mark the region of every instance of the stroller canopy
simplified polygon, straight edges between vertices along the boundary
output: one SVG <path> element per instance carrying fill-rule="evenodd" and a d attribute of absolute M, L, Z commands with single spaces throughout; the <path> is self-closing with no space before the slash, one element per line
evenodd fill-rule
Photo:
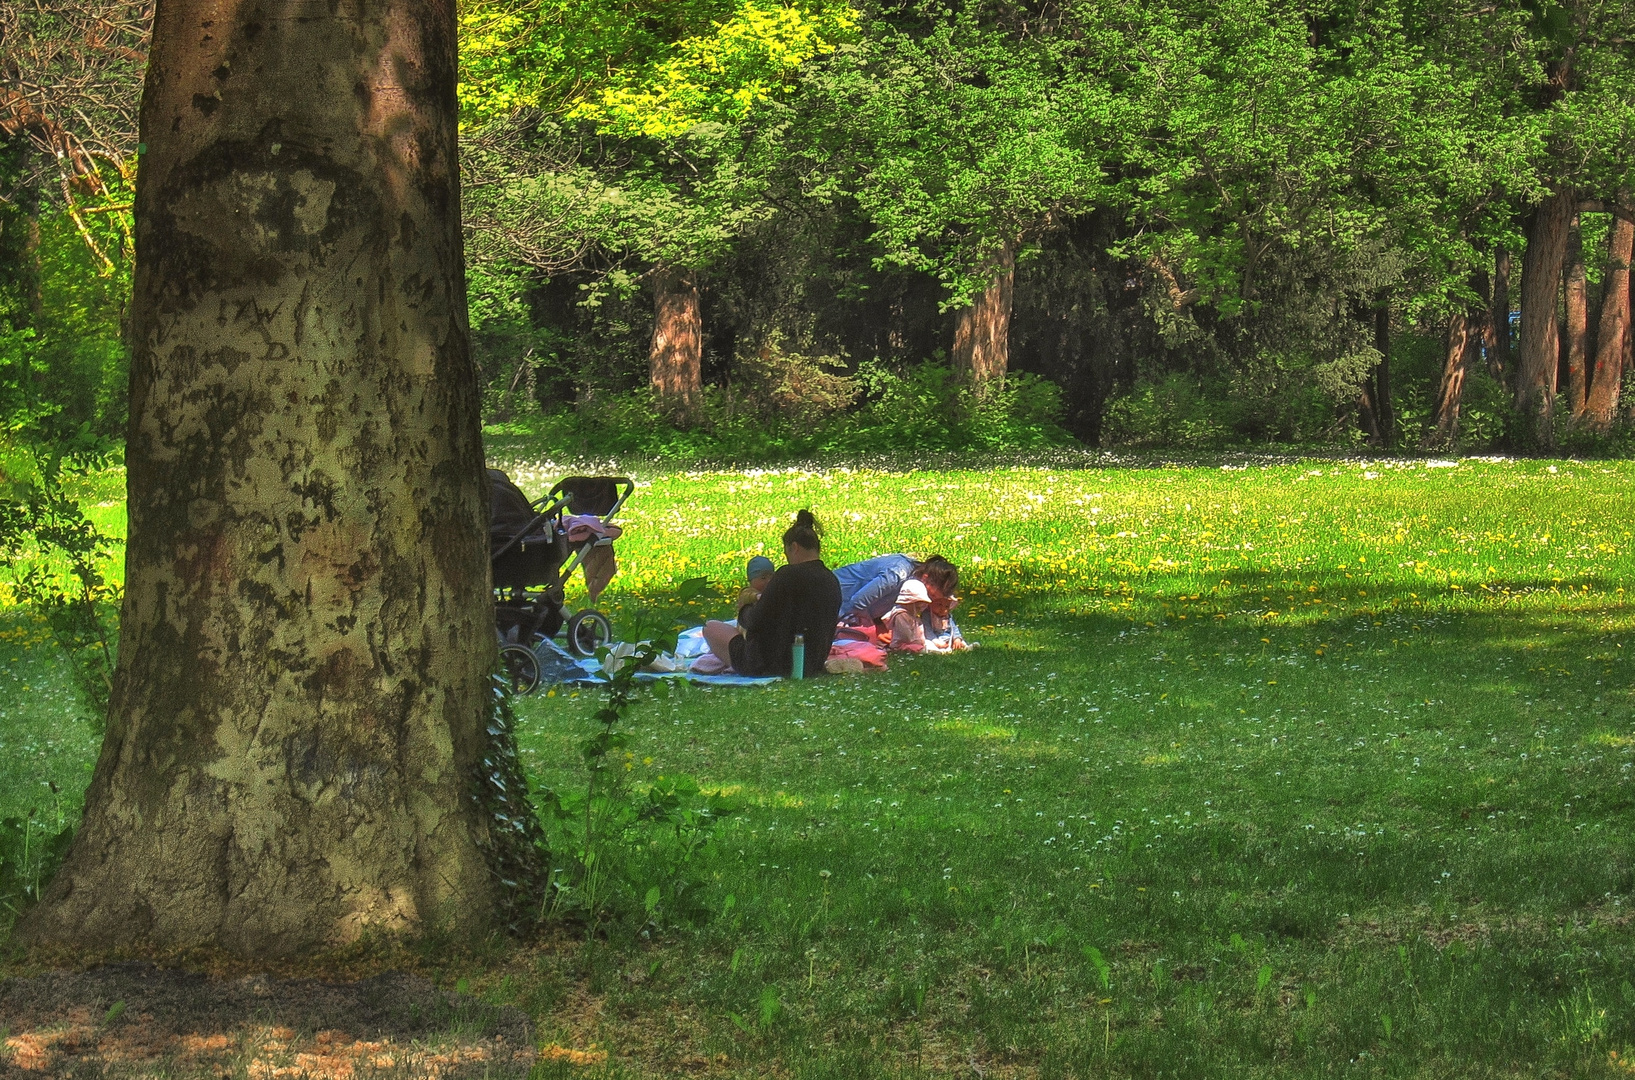
<path fill-rule="evenodd" d="M 491 523 L 490 530 L 491 558 L 519 537 L 525 542 L 540 542 L 549 539 L 549 519 L 543 519 L 535 512 L 526 496 L 503 471 L 491 468 L 487 470 L 491 486 Z M 531 526 L 532 530 L 526 535 L 520 535 Z"/>

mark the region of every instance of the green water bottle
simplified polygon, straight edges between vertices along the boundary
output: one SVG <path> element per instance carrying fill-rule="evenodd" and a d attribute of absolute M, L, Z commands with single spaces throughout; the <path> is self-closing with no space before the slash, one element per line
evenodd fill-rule
<path fill-rule="evenodd" d="M 791 678 L 797 680 L 804 679 L 805 651 L 804 634 L 796 634 L 793 639 L 792 650 L 792 661 Z"/>

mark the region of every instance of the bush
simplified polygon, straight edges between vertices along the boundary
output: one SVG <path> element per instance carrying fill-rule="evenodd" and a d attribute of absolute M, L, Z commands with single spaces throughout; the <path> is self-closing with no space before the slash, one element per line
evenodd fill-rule
<path fill-rule="evenodd" d="M 791 357 L 773 345 L 739 367 L 757 373 L 747 389 L 706 387 L 699 424 L 681 429 L 666 419 L 648 390 L 605 396 L 589 395 L 578 407 L 511 424 L 507 430 L 522 429 L 563 455 L 589 458 L 631 456 L 686 462 L 719 461 L 758 462 L 828 454 L 862 454 L 888 451 L 933 452 L 967 449 L 1030 449 L 1068 444 L 1072 439 L 1059 424 L 1062 407 L 1059 389 L 1047 380 L 1018 372 L 980 400 L 938 359 L 897 371 L 875 361 L 862 365 L 855 377 L 837 374 L 834 360 Z"/>
<path fill-rule="evenodd" d="M 1171 374 L 1159 383 L 1141 386 L 1109 403 L 1104 420 L 1103 438 L 1107 445 L 1134 448 L 1151 448 L 1184 445 L 1202 448 L 1218 446 L 1231 440 L 1233 433 L 1225 401 L 1205 394 L 1196 381 L 1180 374 Z"/>

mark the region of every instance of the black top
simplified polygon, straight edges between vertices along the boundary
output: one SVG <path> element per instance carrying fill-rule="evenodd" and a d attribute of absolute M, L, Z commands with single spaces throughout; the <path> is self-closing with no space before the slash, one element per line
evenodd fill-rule
<path fill-rule="evenodd" d="M 743 610 L 739 620 L 745 636 L 744 661 L 738 673 L 752 676 L 789 675 L 791 671 L 791 649 L 795 634 L 805 634 L 805 676 L 810 677 L 822 674 L 835 634 L 841 591 L 836 575 L 819 559 L 778 568 L 759 601 Z"/>

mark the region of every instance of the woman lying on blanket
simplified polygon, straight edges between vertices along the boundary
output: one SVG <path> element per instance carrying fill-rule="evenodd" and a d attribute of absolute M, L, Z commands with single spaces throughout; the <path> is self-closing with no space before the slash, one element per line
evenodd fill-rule
<path fill-rule="evenodd" d="M 847 626 L 883 630 L 888 619 L 896 621 L 901 608 L 901 595 L 909 583 L 919 583 L 928 599 L 922 606 L 916 597 L 909 601 L 922 624 L 922 632 L 915 640 L 923 639 L 925 651 L 942 652 L 959 650 L 968 647 L 950 614 L 957 603 L 958 569 L 942 555 L 933 555 L 921 562 L 903 554 L 892 554 L 843 566 L 834 572 L 843 592 L 838 621 Z"/>
<path fill-rule="evenodd" d="M 740 610 L 739 629 L 717 620 L 706 623 L 703 634 L 712 654 L 729 665 L 739 674 L 751 676 L 790 675 L 792 666 L 792 645 L 795 634 L 804 634 L 804 675 L 811 678 L 823 673 L 836 630 L 835 613 L 840 604 L 840 587 L 835 575 L 821 560 L 821 527 L 809 510 L 802 510 L 782 537 L 787 564 L 775 572 L 758 600 Z"/>

